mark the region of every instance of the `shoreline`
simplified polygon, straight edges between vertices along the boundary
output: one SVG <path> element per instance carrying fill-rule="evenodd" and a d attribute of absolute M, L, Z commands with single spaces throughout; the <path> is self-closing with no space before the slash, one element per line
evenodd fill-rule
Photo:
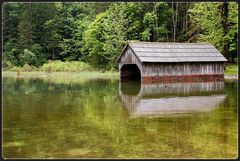
<path fill-rule="evenodd" d="M 224 75 L 224 79 L 229 80 L 238 80 L 238 75 Z"/>
<path fill-rule="evenodd" d="M 52 72 L 50 73 L 38 71 L 27 72 L 23 72 L 17 73 L 19 72 L 6 71 L 2 71 L 2 77 L 22 78 L 56 78 L 61 79 L 59 78 L 68 79 L 119 79 L 119 72 L 114 72 L 108 71 L 106 72 L 92 71 L 72 72 Z M 238 75 L 224 75 L 224 80 L 238 80 Z"/>
<path fill-rule="evenodd" d="M 41 79 L 45 81 L 51 81 L 61 83 L 81 83 L 86 81 L 99 79 L 102 80 L 115 80 L 119 79 L 119 76 L 117 72 L 101 72 L 93 71 L 73 72 L 55 72 L 49 73 L 37 71 L 31 72 L 19 72 L 21 73 L 7 71 L 3 71 L 2 73 L 2 77 L 4 78 L 8 78 L 25 79 L 23 78 L 32 79 Z"/>

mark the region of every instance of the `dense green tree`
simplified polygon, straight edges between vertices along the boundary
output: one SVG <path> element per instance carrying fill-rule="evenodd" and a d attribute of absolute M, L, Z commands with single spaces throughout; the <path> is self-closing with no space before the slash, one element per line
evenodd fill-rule
<path fill-rule="evenodd" d="M 104 22 L 103 25 L 103 36 L 105 40 L 103 47 L 104 51 L 104 56 L 108 61 L 108 67 L 112 67 L 116 66 L 116 61 L 126 42 L 126 34 L 125 32 L 127 28 L 127 23 L 128 19 L 126 14 L 127 10 L 127 4 L 123 3 L 121 4 L 115 4 L 110 7 L 107 12 L 107 17 Z M 117 15 L 116 11 L 118 11 Z"/>
<path fill-rule="evenodd" d="M 19 58 L 19 56 L 21 52 L 20 53 L 18 46 L 17 48 L 16 44 L 10 41 L 8 41 L 4 43 L 3 50 L 4 52 L 2 57 L 3 59 L 3 66 L 5 67 L 4 63 L 8 62 L 8 64 L 11 64 L 16 66 L 20 65 Z"/>
<path fill-rule="evenodd" d="M 34 53 L 27 49 L 24 49 L 24 51 L 22 55 L 21 56 L 21 60 L 20 58 L 21 64 L 24 64 L 22 65 L 26 64 L 32 65 L 36 64 L 37 58 L 35 54 L 36 53 Z"/>
<path fill-rule="evenodd" d="M 34 41 L 34 33 L 33 29 L 35 24 L 33 22 L 33 14 L 32 16 L 33 10 L 33 4 L 31 3 L 25 3 L 27 4 L 23 4 L 21 10 L 22 10 L 22 14 L 21 14 L 18 26 L 19 32 L 19 43 L 20 49 L 25 50 L 23 49 L 28 49 L 29 47 L 33 45 Z"/>
<path fill-rule="evenodd" d="M 104 11 L 103 13 L 98 14 L 95 19 L 89 26 L 85 32 L 84 35 L 83 39 L 84 41 L 84 45 L 82 49 L 82 52 L 86 55 L 84 59 L 85 59 L 86 62 L 88 60 L 90 64 L 91 64 L 98 68 L 104 68 L 102 67 L 106 66 L 106 60 L 104 56 L 101 55 L 104 55 L 103 45 L 104 39 L 102 36 L 103 32 L 103 23 L 105 18 L 106 20 L 107 15 Z"/>
<path fill-rule="evenodd" d="M 40 44 L 42 46 L 44 46 L 44 36 L 42 35 L 45 31 L 44 32 L 45 22 L 49 20 L 54 19 L 55 14 L 56 12 L 56 8 L 54 3 L 33 3 L 31 7 L 32 7 L 32 22 L 34 25 L 33 31 L 34 35 L 34 42 Z"/>
<path fill-rule="evenodd" d="M 169 38 L 171 35 L 171 30 L 173 25 L 171 19 L 174 12 L 170 6 L 171 5 L 163 2 L 159 2 L 157 3 L 153 3 L 150 12 L 145 12 L 145 14 L 143 18 L 144 30 L 141 34 L 141 40 L 148 41 L 173 41 Z"/>
<path fill-rule="evenodd" d="M 45 54 L 44 53 L 43 48 L 40 44 L 36 43 L 32 45 L 30 49 L 35 55 L 37 59 L 37 60 L 36 62 L 31 65 L 33 65 L 37 67 L 38 67 L 47 62 L 47 59 Z"/>
<path fill-rule="evenodd" d="M 156 23 L 156 27 L 155 29 L 157 37 L 156 36 L 156 41 L 170 41 L 170 39 L 169 37 L 171 33 L 169 29 L 171 28 L 171 20 L 170 18 L 173 11 L 172 10 L 167 3 L 161 2 L 159 2 L 155 4 Z"/>
<path fill-rule="evenodd" d="M 19 3 L 4 3 L 2 8 L 3 10 L 2 21 L 5 23 L 2 23 L 3 27 L 3 43 L 6 43 L 10 41 L 13 43 L 17 43 L 18 37 L 18 24 L 20 11 L 20 7 Z"/>
<path fill-rule="evenodd" d="M 156 14 L 153 13 L 153 12 L 149 12 L 145 14 L 144 17 L 143 21 L 145 30 L 144 31 L 142 34 L 142 40 L 147 41 L 154 41 L 154 30 L 156 26 L 155 25 L 156 18 Z"/>
<path fill-rule="evenodd" d="M 59 3 L 57 7 L 58 9 L 58 17 L 56 22 L 59 29 L 62 40 L 59 44 L 59 46 L 61 49 L 60 54 L 62 59 L 67 61 L 74 60 L 80 60 L 83 56 L 82 52 L 81 54 L 81 49 L 83 45 L 83 41 L 82 39 L 84 31 L 86 30 L 88 26 L 93 20 L 96 14 L 105 9 L 108 5 L 104 6 L 100 5 L 99 7 L 96 3 Z"/>
<path fill-rule="evenodd" d="M 58 8 L 56 7 L 57 5 L 53 6 L 51 7 L 53 7 L 52 12 L 52 18 L 44 22 L 44 29 L 43 27 L 44 33 L 43 38 L 44 42 L 43 47 L 45 47 L 45 53 L 47 53 L 46 56 L 47 58 L 52 60 L 59 59 L 59 55 L 60 49 L 59 44 L 61 41 L 62 37 L 60 33 L 60 27 L 61 25 L 59 24 L 60 20 L 59 20 L 60 18 L 58 14 Z"/>
<path fill-rule="evenodd" d="M 126 14 L 126 4 L 124 3 L 118 3 L 120 4 L 115 4 L 111 5 L 109 9 L 107 11 L 96 16 L 96 18 L 94 22 L 90 24 L 88 29 L 86 30 L 84 40 L 85 44 L 83 48 L 83 52 L 88 53 L 89 53 L 89 58 L 91 58 L 92 59 L 90 63 L 99 68 L 107 68 L 109 69 L 116 66 L 116 62 L 117 58 L 125 43 L 126 39 L 125 32 L 127 23 Z M 118 11 L 117 13 L 114 11 Z"/>
<path fill-rule="evenodd" d="M 75 2 L 37 3 L 4 3 L 3 8 L 3 57 L 4 65 L 22 65 L 27 64 L 36 66 L 40 66 L 48 60 L 59 60 L 66 61 L 77 60 L 84 61 L 99 69 L 116 69 L 116 61 L 124 46 L 128 40 L 168 42 L 208 42 L 213 44 L 216 48 L 220 50 L 229 61 L 233 62 L 237 52 L 237 19 L 238 6 L 235 2 L 213 3 L 170 3 L 160 2 L 142 3 L 138 2 L 118 3 L 81 3 Z"/>
<path fill-rule="evenodd" d="M 127 5 L 125 10 L 127 19 L 128 19 L 126 26 L 127 26 L 126 31 L 125 29 L 126 35 L 126 39 L 129 40 L 140 40 L 141 38 L 141 33 L 143 32 L 144 28 L 144 26 L 142 22 L 143 20 L 144 15 L 146 11 L 147 6 L 149 6 L 145 4 L 147 3 L 129 3 L 125 4 Z"/>
<path fill-rule="evenodd" d="M 229 49 L 232 53 L 233 56 L 235 52 L 236 54 L 237 34 L 237 7 L 236 3 L 229 3 L 229 6 L 223 6 L 227 4 L 224 3 L 196 3 L 193 8 L 188 11 L 190 11 L 190 15 L 191 21 L 195 24 L 199 34 L 198 40 L 202 42 L 207 42 L 211 43 L 221 51 L 228 60 L 233 61 L 230 54 Z M 224 15 L 227 13 L 221 13 L 227 11 L 225 10 L 229 10 L 229 15 Z M 228 9 L 231 8 L 230 10 Z M 227 28 L 226 26 L 227 23 Z"/>
<path fill-rule="evenodd" d="M 236 57 L 237 57 L 237 49 L 238 29 L 238 7 L 237 3 L 230 2 L 228 8 L 229 8 L 229 12 L 228 19 L 229 27 L 228 32 L 226 36 L 229 37 L 229 51 L 228 55 L 230 55 L 230 59 L 229 60 L 234 62 Z"/>

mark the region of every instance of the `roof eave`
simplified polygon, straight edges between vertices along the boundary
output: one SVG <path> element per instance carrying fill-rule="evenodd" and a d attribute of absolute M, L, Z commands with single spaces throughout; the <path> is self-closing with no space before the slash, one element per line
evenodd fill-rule
<path fill-rule="evenodd" d="M 195 63 L 197 62 L 201 63 L 202 62 L 228 62 L 228 60 L 222 61 L 170 61 L 172 62 L 167 61 L 163 62 L 165 61 L 154 61 L 156 62 L 150 61 L 145 61 L 143 60 L 140 62 L 145 63 L 189 63 L 187 62 L 192 63 L 196 62 Z"/>

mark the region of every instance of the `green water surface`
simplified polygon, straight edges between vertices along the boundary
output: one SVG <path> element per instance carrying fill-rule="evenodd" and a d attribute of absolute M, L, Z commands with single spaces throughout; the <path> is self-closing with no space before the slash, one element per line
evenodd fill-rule
<path fill-rule="evenodd" d="M 76 83 L 57 83 L 50 80 L 34 79 L 24 78 L 20 79 L 12 78 L 3 78 L 3 127 L 2 131 L 3 137 L 3 157 L 6 158 L 237 158 L 237 143 L 238 139 L 237 134 L 237 82 L 223 82 L 224 87 L 218 89 L 203 91 L 197 89 L 191 92 L 181 92 L 155 90 L 156 93 L 152 93 L 149 89 L 147 94 L 143 92 L 141 84 L 121 84 L 121 88 L 118 80 L 93 80 Z M 174 109 L 167 114 L 159 108 L 164 108 L 164 103 L 172 99 L 178 101 L 193 100 L 192 106 L 204 104 L 203 109 L 210 109 L 206 111 L 199 109 L 197 111 L 184 109 L 185 105 L 181 106 L 181 109 Z M 209 102 L 197 102 L 197 98 L 214 98 L 219 95 L 219 98 L 212 107 L 207 107 Z M 154 115 L 146 113 L 150 110 L 157 110 Z M 162 104 L 153 103 L 157 101 L 162 101 Z M 179 106 L 181 102 L 174 102 Z M 165 89 L 171 85 L 167 84 Z M 142 103 L 141 108 L 139 103 Z"/>

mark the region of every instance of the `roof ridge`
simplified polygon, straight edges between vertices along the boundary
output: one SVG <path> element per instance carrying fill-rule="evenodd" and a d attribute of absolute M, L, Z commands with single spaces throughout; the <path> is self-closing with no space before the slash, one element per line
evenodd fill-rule
<path fill-rule="evenodd" d="M 132 41 L 128 42 L 128 44 L 136 44 L 140 43 L 153 44 L 200 44 L 198 45 L 206 44 L 213 45 L 211 43 L 205 42 L 194 43 L 184 42 L 148 42 L 138 41 L 134 42 L 136 41 L 130 42 Z"/>
<path fill-rule="evenodd" d="M 197 57 L 223 57 L 221 56 L 174 56 L 174 58 L 178 57 L 192 57 L 190 58 Z M 141 57 L 168 57 L 173 58 L 172 56 L 138 56 Z"/>

